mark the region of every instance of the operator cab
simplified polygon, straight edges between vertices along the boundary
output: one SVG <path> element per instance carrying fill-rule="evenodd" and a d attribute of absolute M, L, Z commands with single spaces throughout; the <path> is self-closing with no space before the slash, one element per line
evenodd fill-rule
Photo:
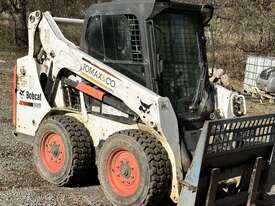
<path fill-rule="evenodd" d="M 81 49 L 87 53 L 132 79 L 162 96 L 169 97 L 179 121 L 179 123 L 190 129 L 197 129 L 201 127 L 204 121 L 213 110 L 213 99 L 212 91 L 209 85 L 205 43 L 204 28 L 211 19 L 213 12 L 213 8 L 209 6 L 192 5 L 167 1 L 143 0 L 139 1 L 127 0 L 122 0 L 92 5 L 88 10 L 85 19 L 81 42 Z"/>

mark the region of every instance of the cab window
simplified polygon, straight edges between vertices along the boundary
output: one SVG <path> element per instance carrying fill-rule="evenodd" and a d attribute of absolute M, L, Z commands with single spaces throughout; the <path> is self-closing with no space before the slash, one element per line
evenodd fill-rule
<path fill-rule="evenodd" d="M 95 16 L 90 18 L 88 24 L 86 35 L 85 37 L 88 49 L 88 53 L 95 58 L 96 58 L 108 65 L 117 70 L 128 77 L 144 85 L 145 85 L 145 76 L 140 34 L 138 20 L 134 15 L 107 15 L 105 16 Z"/>

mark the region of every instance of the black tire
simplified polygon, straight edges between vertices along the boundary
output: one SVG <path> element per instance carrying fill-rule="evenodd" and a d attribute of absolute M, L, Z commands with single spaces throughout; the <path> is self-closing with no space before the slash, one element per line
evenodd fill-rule
<path fill-rule="evenodd" d="M 88 177 L 88 173 L 94 172 L 91 169 L 93 164 L 94 154 L 90 134 L 83 124 L 76 119 L 70 116 L 60 115 L 54 115 L 56 116 L 51 116 L 41 123 L 41 124 L 36 135 L 33 150 L 34 161 L 37 169 L 42 178 L 54 184 L 61 186 L 75 186 L 81 184 L 84 179 Z M 57 134 L 59 139 L 58 143 L 49 143 L 49 134 Z M 52 162 L 56 160 L 60 162 L 58 163 Z M 50 155 L 53 159 L 49 160 Z M 52 135 L 51 138 L 55 138 Z M 50 154 L 44 154 L 48 152 Z"/>
<path fill-rule="evenodd" d="M 126 130 L 121 132 L 113 134 L 112 136 L 107 139 L 100 151 L 98 160 L 99 178 L 102 188 L 108 200 L 118 206 L 152 206 L 156 205 L 164 198 L 168 196 L 171 188 L 171 165 L 166 151 L 158 140 L 153 136 L 150 133 L 138 130 Z M 138 164 L 140 177 L 138 182 L 138 186 L 134 193 L 130 194 L 131 193 L 127 186 L 123 189 L 127 192 L 122 196 L 121 192 L 116 189 L 116 179 L 113 184 L 110 176 L 114 176 L 113 171 L 117 175 L 116 170 L 117 166 L 113 169 L 112 161 L 118 161 L 120 159 L 113 160 L 120 154 L 119 151 L 126 151 L 134 156 Z M 135 171 L 130 162 L 125 160 L 129 166 L 127 167 L 131 168 L 122 179 L 123 184 Z M 124 170 L 125 161 L 120 161 L 121 165 L 119 171 L 121 176 L 125 175 Z"/>

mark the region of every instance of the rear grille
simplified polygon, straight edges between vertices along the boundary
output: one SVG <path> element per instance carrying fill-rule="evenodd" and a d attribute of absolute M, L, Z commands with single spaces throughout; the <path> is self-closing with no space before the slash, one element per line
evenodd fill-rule
<path fill-rule="evenodd" d="M 234 119 L 221 120 L 209 122 L 208 138 L 207 145 L 206 154 L 209 155 L 220 153 L 223 153 L 241 150 L 256 147 L 264 144 L 269 145 L 267 144 L 274 145 L 275 123 L 275 117 L 274 113 L 269 115 L 257 116 Z"/>

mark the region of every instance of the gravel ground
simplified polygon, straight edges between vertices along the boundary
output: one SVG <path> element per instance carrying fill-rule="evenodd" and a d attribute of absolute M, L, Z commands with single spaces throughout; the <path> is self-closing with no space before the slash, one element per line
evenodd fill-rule
<path fill-rule="evenodd" d="M 61 205 L 72 206 L 83 206 L 87 205 L 92 206 L 109 206 L 111 205 L 105 198 L 99 186 L 92 186 L 77 188 L 71 188 L 57 187 L 41 179 L 37 173 L 33 164 L 32 157 L 32 148 L 25 144 L 17 142 L 12 135 L 11 114 L 11 70 L 13 62 L 9 61 L 9 62 L 0 61 L 0 133 L 0 206 L 57 206 Z M 263 104 L 256 104 L 259 100 L 248 100 L 248 105 L 249 113 L 253 114 L 262 113 L 267 113 L 275 111 L 275 106 L 267 103 Z M 268 206 L 275 205 L 275 201 L 271 199 L 271 201 L 261 203 L 256 205 L 263 205 Z"/>

